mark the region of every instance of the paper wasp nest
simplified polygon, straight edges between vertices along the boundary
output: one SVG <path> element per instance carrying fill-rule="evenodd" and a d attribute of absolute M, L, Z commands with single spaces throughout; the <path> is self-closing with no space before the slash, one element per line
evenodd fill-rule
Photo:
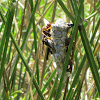
<path fill-rule="evenodd" d="M 54 45 L 55 52 L 53 53 L 55 62 L 56 64 L 57 70 L 59 77 L 60 77 L 63 70 L 65 58 L 66 56 L 66 44 L 65 46 L 66 39 L 68 34 L 67 34 L 70 27 L 71 29 L 72 25 L 73 24 L 69 24 L 62 21 L 64 20 L 58 20 L 54 23 L 56 24 L 52 24 L 51 27 L 52 40 Z M 69 78 L 70 73 L 71 72 L 66 72 L 65 79 L 65 81 L 68 76 Z M 68 70 L 66 69 L 65 69 L 66 71 Z"/>
<path fill-rule="evenodd" d="M 69 29 L 73 26 L 73 24 L 69 24 L 65 22 L 62 20 L 58 20 L 53 24 L 51 24 L 51 31 L 50 29 L 51 33 L 50 32 L 51 36 L 51 39 L 47 39 L 45 42 L 46 45 L 48 42 L 48 45 L 51 49 L 52 53 L 54 57 L 55 65 L 53 66 L 56 66 L 59 77 L 61 77 L 61 74 L 63 70 L 64 64 L 65 59 L 67 50 L 69 48 L 67 48 L 69 44 L 68 42 L 66 46 L 66 41 L 69 39 L 71 39 L 67 37 L 68 33 L 67 35 Z M 65 69 L 66 71 L 65 79 L 63 80 L 66 80 L 67 78 L 68 76 L 69 78 L 70 72 L 71 71 L 67 71 L 67 69 Z M 70 66 L 68 64 L 68 67 L 67 68 Z"/>

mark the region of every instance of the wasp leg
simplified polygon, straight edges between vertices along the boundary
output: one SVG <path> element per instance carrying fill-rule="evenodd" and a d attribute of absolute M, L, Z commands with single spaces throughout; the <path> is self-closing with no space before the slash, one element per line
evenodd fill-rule
<path fill-rule="evenodd" d="M 54 45 L 52 41 L 48 39 L 46 39 L 42 41 L 44 45 L 45 44 L 48 48 L 47 49 L 47 54 L 46 58 L 48 61 L 48 57 L 51 52 L 51 55 L 53 50 L 54 52 Z"/>
<path fill-rule="evenodd" d="M 50 48 L 47 48 L 47 52 L 46 59 L 47 61 L 50 53 L 52 54 L 52 52 Z"/>
<path fill-rule="evenodd" d="M 54 49 L 54 45 L 52 41 L 48 39 L 46 39 L 42 41 L 43 43 L 44 44 L 50 48 L 50 49 Z"/>

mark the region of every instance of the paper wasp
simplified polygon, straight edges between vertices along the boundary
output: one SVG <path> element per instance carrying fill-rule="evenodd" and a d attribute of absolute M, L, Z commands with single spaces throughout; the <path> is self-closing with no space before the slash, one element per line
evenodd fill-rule
<path fill-rule="evenodd" d="M 43 33 L 42 38 L 43 48 L 44 50 L 44 44 L 49 47 L 47 49 L 47 54 L 46 59 L 48 60 L 49 53 L 53 54 L 52 53 L 52 50 L 50 49 L 51 47 L 49 42 L 48 42 L 51 36 L 50 30 L 51 32 L 51 25 L 54 23 L 50 23 L 48 24 L 46 25 L 48 26 L 43 26 L 42 31 L 42 35 Z"/>

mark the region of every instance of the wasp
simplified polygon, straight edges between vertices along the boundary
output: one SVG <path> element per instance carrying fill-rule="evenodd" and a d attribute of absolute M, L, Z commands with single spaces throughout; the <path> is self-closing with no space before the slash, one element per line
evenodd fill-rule
<path fill-rule="evenodd" d="M 48 61 L 48 57 L 51 52 L 52 55 L 52 49 L 51 51 L 52 46 L 50 44 L 51 32 L 50 33 L 51 29 L 51 25 L 54 23 L 51 23 L 47 24 L 47 26 L 43 26 L 42 31 L 42 43 L 43 47 L 42 47 L 44 51 L 44 44 L 49 47 L 47 49 L 47 54 L 46 58 Z"/>

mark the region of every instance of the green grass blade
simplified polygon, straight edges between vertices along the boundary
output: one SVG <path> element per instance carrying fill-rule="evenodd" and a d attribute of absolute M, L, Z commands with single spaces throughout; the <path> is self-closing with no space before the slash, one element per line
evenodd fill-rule
<path fill-rule="evenodd" d="M 9 40 L 9 35 L 6 39 L 4 50 L 3 55 L 3 57 L 1 61 L 0 72 L 0 82 L 1 84 L 2 75 L 3 77 L 4 66 L 6 62 L 6 56 L 8 44 Z"/>
<path fill-rule="evenodd" d="M 80 74 L 83 67 L 85 63 L 86 57 L 86 55 L 83 56 L 85 57 L 83 57 L 81 62 L 77 70 L 73 81 L 71 85 L 70 89 L 67 94 L 66 99 L 66 100 L 70 100 L 70 99 L 72 95 L 71 96 L 72 90 L 75 86 L 78 81 L 79 77 Z"/>
<path fill-rule="evenodd" d="M 77 87 L 74 92 L 72 96 L 71 95 L 71 100 L 74 100 L 75 96 L 79 91 L 81 84 L 81 82 L 79 80 Z"/>
<path fill-rule="evenodd" d="M 26 72 L 26 68 L 23 76 L 21 84 L 19 79 L 20 88 L 19 89 L 23 88 L 23 85 L 25 81 Z M 27 60 L 28 64 L 29 63 L 31 55 L 32 55 L 32 53 L 34 46 L 34 41 L 32 44 L 31 51 Z M 20 96 L 20 94 L 18 94 L 17 99 L 18 100 L 19 100 Z M 21 62 L 21 64 L 22 69 L 23 67 Z M 19 77 L 21 75 L 20 73 Z M 20 72 L 21 72 L 21 71 L 20 70 Z"/>
<path fill-rule="evenodd" d="M 7 57 L 7 63 L 9 63 L 11 51 L 12 44 L 12 40 L 10 43 L 10 45 Z"/>
<path fill-rule="evenodd" d="M 29 68 L 27 63 L 26 62 L 24 57 L 18 45 L 14 39 L 14 38 L 13 34 L 10 34 L 10 36 L 14 45 L 15 45 L 16 49 L 22 60 L 26 68 L 26 69 L 28 72 L 31 78 L 31 72 Z M 33 84 L 35 85 L 35 89 L 36 88 L 38 93 L 42 100 L 43 99 L 44 100 L 44 98 L 40 89 L 39 88 L 39 87 L 36 82 L 33 76 Z"/>
<path fill-rule="evenodd" d="M 45 71 L 44 77 L 47 72 L 53 61 L 54 60 L 51 60 Z"/>
<path fill-rule="evenodd" d="M 16 69 L 17 63 L 19 59 L 19 55 L 17 61 L 16 59 L 15 65 L 13 71 L 11 75 L 11 77 L 7 85 L 7 92 L 9 90 L 11 82 L 12 82 L 14 74 L 16 73 Z"/>
<path fill-rule="evenodd" d="M 75 8 L 72 0 L 70 0 L 71 5 L 74 13 L 75 18 L 76 16 L 77 12 L 76 14 L 76 9 Z"/>
<path fill-rule="evenodd" d="M 29 1 L 31 7 L 31 11 L 33 11 L 33 2 L 34 1 L 30 0 Z"/>
<path fill-rule="evenodd" d="M 12 39 L 10 42 L 10 45 L 7 57 L 7 63 L 9 63 L 11 54 L 12 46 Z M 13 25 L 12 33 L 13 32 L 14 33 L 15 26 Z"/>
<path fill-rule="evenodd" d="M 43 93 L 50 82 L 56 73 L 56 69 L 55 69 L 49 78 L 45 85 L 42 89 L 42 93 Z"/>
<path fill-rule="evenodd" d="M 37 57 L 36 64 L 36 70 L 37 80 L 38 85 L 39 83 L 39 59 Z"/>
<path fill-rule="evenodd" d="M 19 72 L 19 77 L 18 90 L 22 89 L 21 88 L 21 79 L 22 69 L 23 65 L 22 67 L 22 63 L 21 61 L 20 74 Z M 19 100 L 20 93 L 18 93 L 17 100 Z"/>
<path fill-rule="evenodd" d="M 35 56 L 37 53 L 37 37 L 36 30 L 35 19 L 35 15 L 34 13 L 33 20 L 33 27 L 34 37 L 35 49 Z M 39 0 L 37 0 L 35 6 L 36 6 L 35 9 L 37 7 L 38 1 Z"/>
<path fill-rule="evenodd" d="M 44 12 L 46 7 L 47 3 L 48 0 L 46 0 L 45 3 L 42 13 Z"/>
<path fill-rule="evenodd" d="M 26 32 L 21 46 L 21 50 L 23 50 L 24 46 L 25 46 L 28 35 L 29 31 L 31 27 L 32 22 L 34 14 L 35 14 L 36 8 L 37 6 L 35 4 L 35 7 L 32 13 L 28 27 Z M 14 73 L 15 73 L 17 64 L 19 60 L 19 56 L 17 56 L 14 66 L 14 69 L 10 79 L 9 83 L 7 87 L 8 90 L 10 86 L 10 84 L 11 83 Z"/>
<path fill-rule="evenodd" d="M 52 100 L 53 95 L 55 91 L 56 85 L 57 87 L 58 76 L 57 74 L 55 81 L 55 82 L 52 89 L 49 100 Z"/>
<path fill-rule="evenodd" d="M 96 93 L 94 97 L 96 99 L 100 97 L 98 91 L 96 91 Z"/>
<path fill-rule="evenodd" d="M 35 15 L 34 13 L 33 20 L 33 27 L 34 39 L 35 51 L 36 63 L 36 69 L 37 81 L 39 85 L 39 72 L 38 59 L 37 52 L 38 54 L 37 49 L 37 35 L 35 22 Z M 39 0 L 37 0 L 35 5 L 37 8 L 38 2 Z"/>
<path fill-rule="evenodd" d="M 27 30 L 25 34 L 25 36 L 23 40 L 23 42 L 21 48 L 22 49 L 24 47 L 27 37 L 29 31 L 31 27 L 32 21 L 33 23 L 33 18 L 35 14 L 37 5 L 37 3 L 36 3 L 34 8 L 32 12 L 32 13 L 29 24 Z M 38 1 L 39 0 L 37 0 L 37 1 Z M 33 27 L 33 29 L 34 29 L 34 28 Z"/>
<path fill-rule="evenodd" d="M 81 8 L 82 7 L 81 15 L 81 18 L 84 19 L 84 4 L 82 4 Z M 81 3 L 81 0 L 79 0 L 79 3 Z"/>
<path fill-rule="evenodd" d="M 37 81 L 39 85 L 39 71 L 38 60 L 37 56 L 38 58 L 37 53 L 37 35 L 35 21 L 35 14 L 34 14 L 32 22 L 33 22 L 33 31 L 34 35 L 32 36 L 34 36 L 34 40 L 35 50 L 36 64 L 36 71 Z M 33 6 L 33 2 L 34 1 L 30 0 L 31 12 L 34 11 Z M 36 8 L 38 4 L 38 2 L 40 0 L 37 0 L 35 6 L 35 10 L 36 12 Z"/>
<path fill-rule="evenodd" d="M 6 33 L 7 29 L 5 29 L 5 33 L 4 31 L 3 35 L 0 46 L 0 60 L 1 62 L 1 57 L 3 50 L 4 45 L 6 36 Z M 7 28 L 7 26 L 4 27 Z"/>
<path fill-rule="evenodd" d="M 78 51 L 76 49 L 75 52 L 74 56 L 75 60 L 75 71 L 76 71 L 78 67 L 78 63 L 79 59 L 77 56 Z"/>
<path fill-rule="evenodd" d="M 44 77 L 44 79 L 49 68 L 53 61 L 54 60 L 51 60 L 45 71 Z M 36 91 L 36 89 L 33 93 L 33 97 L 35 95 Z"/>
<path fill-rule="evenodd" d="M 0 34 L 4 26 L 4 24 L 3 22 L 0 28 Z M 1 44 L 0 43 L 0 45 L 1 45 Z"/>
<path fill-rule="evenodd" d="M 3 15 L 1 11 L 0 10 L 0 15 L 3 22 L 5 25 L 5 20 Z"/>
<path fill-rule="evenodd" d="M 32 21 L 36 10 L 37 4 L 35 4 L 35 7 L 32 13 L 28 27 L 26 32 L 21 46 L 21 50 L 23 50 L 24 46 L 25 46 L 28 35 L 29 31 L 31 27 Z M 19 60 L 19 56 L 17 56 L 17 58 L 15 62 L 14 67 L 13 73 L 9 82 L 9 85 L 8 84 L 7 88 L 8 90 L 10 86 L 9 86 L 11 82 L 14 74 L 15 73 L 17 64 Z"/>
<path fill-rule="evenodd" d="M 94 47 L 94 51 L 95 50 L 97 46 L 100 39 L 100 33 L 97 39 L 97 41 Z"/>
<path fill-rule="evenodd" d="M 73 23 L 75 21 L 73 16 L 71 14 L 67 9 L 62 1 L 63 0 L 57 0 L 59 4 L 62 8 L 65 13 L 72 21 Z"/>
<path fill-rule="evenodd" d="M 75 76 L 74 80 L 73 81 L 70 89 L 67 96 L 67 100 L 69 100 L 70 96 L 71 97 L 70 93 L 72 89 L 75 85 L 76 84 L 81 71 L 83 67 L 84 63 L 86 59 L 86 55 L 84 55 L 84 56 L 81 63 L 80 64 Z M 93 42 L 94 38 L 96 34 L 95 35 L 96 31 L 97 30 L 95 30 L 90 41 L 91 45 Z M 99 20 L 97 24 L 96 27 L 97 28 L 98 27 L 98 23 L 100 24 Z M 95 49 L 94 48 L 94 50 L 95 50 Z"/>
<path fill-rule="evenodd" d="M 4 23 L 3 22 L 0 29 L 0 33 L 2 31 L 2 28 L 3 28 L 4 24 L 5 23 L 5 29 L 4 29 L 4 32 L 1 40 L 1 43 L 0 43 L 0 61 L 1 61 L 1 55 L 2 55 L 2 52 L 4 47 L 5 39 L 6 38 L 6 33 L 7 33 L 8 27 L 7 25 L 8 25 L 8 23 L 10 23 L 10 20 L 8 20 L 10 18 L 9 16 L 11 15 L 9 15 L 9 8 L 6 15 L 8 18 L 7 18 L 7 21 L 5 22 L 5 19 L 3 18 L 4 21 Z M 8 16 L 7 15 L 8 15 Z M 3 17 L 3 16 L 2 16 Z"/>
<path fill-rule="evenodd" d="M 100 81 L 100 78 L 98 72 L 96 63 L 94 59 L 92 51 L 87 37 L 86 34 L 86 32 L 84 27 L 82 24 L 82 27 L 80 31 L 81 38 L 84 46 L 87 58 L 92 72 L 95 82 L 96 85 L 99 93 L 100 95 L 100 83 L 99 85 Z"/>
<path fill-rule="evenodd" d="M 78 8 L 76 0 L 72 0 L 74 5 L 76 14 L 78 13 Z"/>
<path fill-rule="evenodd" d="M 79 17 L 81 16 L 79 16 L 81 12 L 81 8 L 82 2 L 81 5 L 80 4 L 78 15 L 76 20 L 75 21 L 74 27 L 73 27 L 71 39 L 70 43 L 67 54 L 65 61 L 63 70 L 60 81 L 57 92 L 56 97 L 56 99 L 54 100 L 58 100 L 60 97 L 60 95 L 62 87 L 64 76 L 66 72 L 65 68 L 66 70 L 67 68 L 67 67 L 69 59 L 70 53 L 72 48 L 74 37 L 75 39 L 75 34 L 77 30 L 79 21 Z"/>
<path fill-rule="evenodd" d="M 82 60 L 76 72 L 75 76 L 71 85 L 70 90 L 68 92 L 67 96 L 66 96 L 66 100 L 69 100 L 71 97 L 72 88 L 74 88 L 78 80 L 82 69 L 82 70 L 86 60 L 86 54 L 83 56 Z M 93 39 L 95 37 L 96 34 L 95 34 L 95 30 L 91 38 L 90 42 L 92 45 L 94 39 Z M 98 23 L 100 24 L 99 21 L 98 22 L 96 26 L 96 28 L 98 26 Z M 95 51 L 95 48 L 94 48 L 94 51 Z M 95 35 L 94 34 L 95 34 Z"/>
<path fill-rule="evenodd" d="M 76 96 L 75 97 L 74 95 L 72 96 L 76 98 L 74 100 L 78 100 L 80 98 L 78 98 L 81 87 L 81 83 L 82 84 L 80 80 L 78 84 L 78 85 L 75 91 L 76 92 Z M 73 98 L 71 99 L 72 100 L 73 100 Z"/>
<path fill-rule="evenodd" d="M 77 4 L 75 0 L 70 0 L 71 4 L 74 14 L 75 18 L 76 17 L 78 12 L 78 8 Z"/>
<path fill-rule="evenodd" d="M 0 72 L 0 83 L 1 81 L 1 80 L 4 68 L 6 57 L 7 50 L 9 38 L 9 35 L 11 31 L 11 28 L 13 19 L 15 8 L 14 10 L 13 4 L 11 8 L 9 8 L 8 13 L 7 20 L 5 25 L 4 34 L 3 32 L 3 37 L 0 48 L 1 48 L 0 51 L 0 59 L 1 61 L 1 56 L 4 45 L 4 41 L 5 42 L 5 46 L 3 54 L 3 57 L 1 62 L 1 66 L 0 69 L 1 67 Z M 6 38 L 6 43 L 5 41 Z"/>
<path fill-rule="evenodd" d="M 95 35 L 97 31 L 100 24 L 100 18 L 97 24 L 93 33 L 93 38 L 92 36 L 91 41 L 93 41 L 95 37 Z"/>

